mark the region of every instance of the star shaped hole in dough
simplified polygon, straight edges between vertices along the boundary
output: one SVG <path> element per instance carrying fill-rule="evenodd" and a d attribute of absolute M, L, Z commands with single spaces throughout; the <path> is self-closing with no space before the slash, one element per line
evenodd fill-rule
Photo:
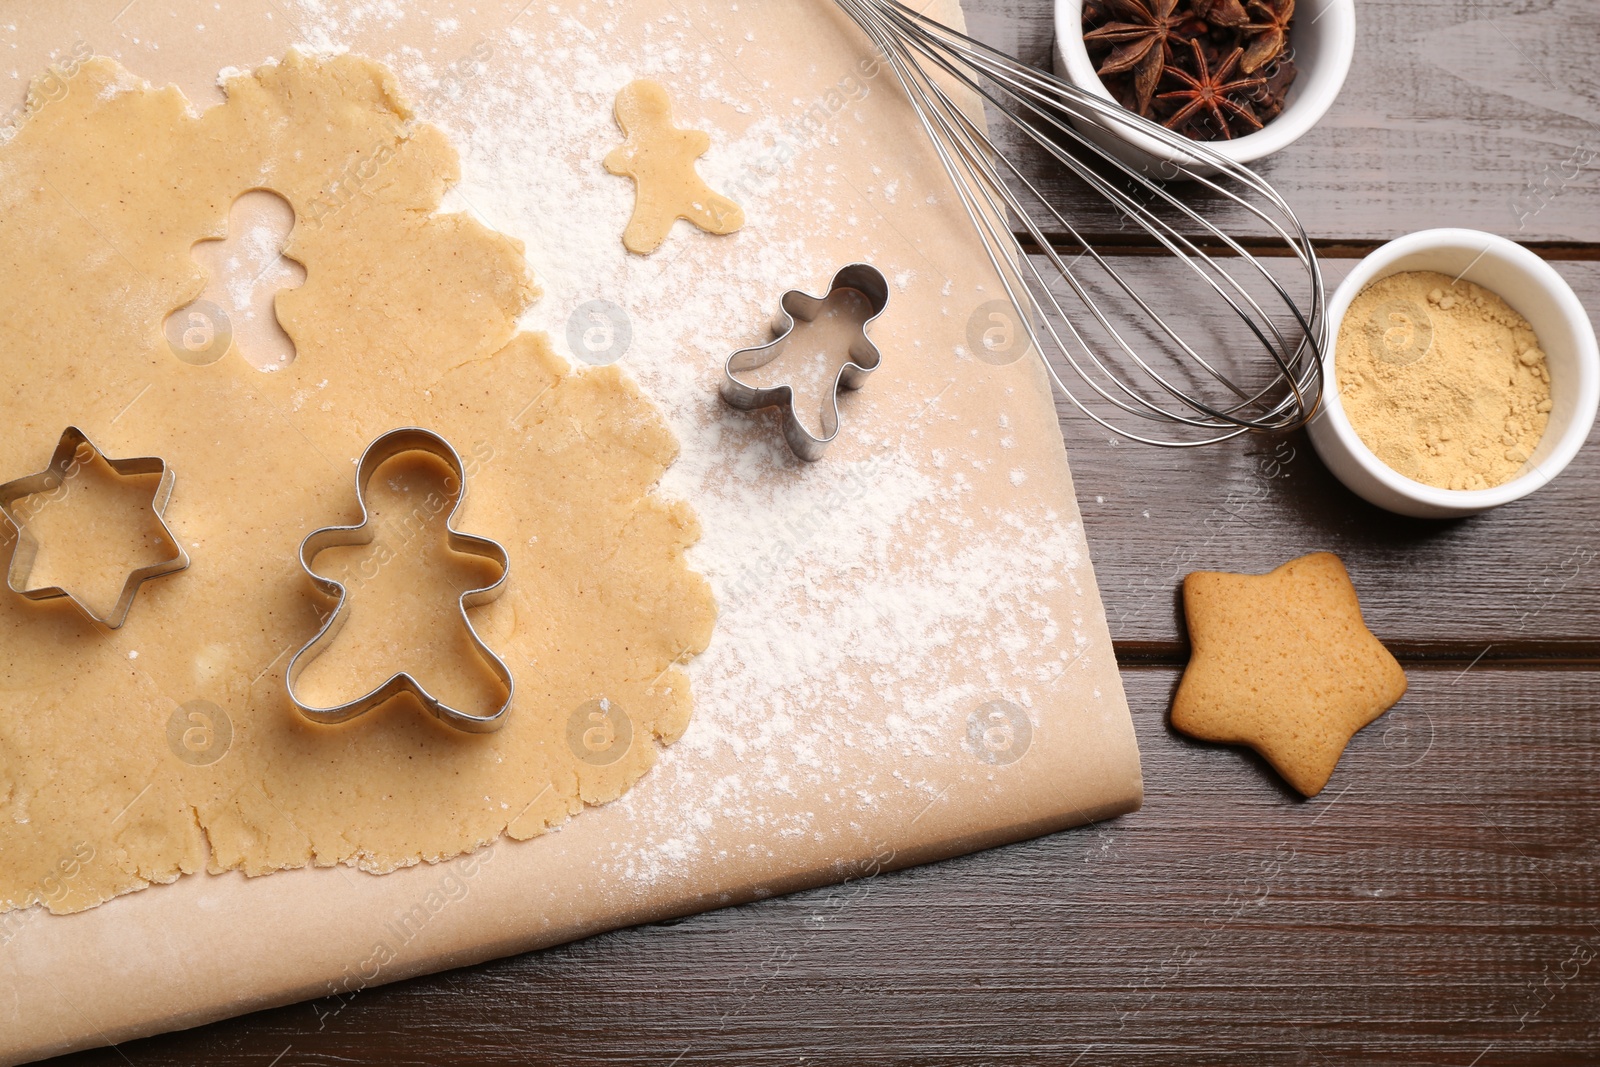
<path fill-rule="evenodd" d="M 67 599 L 87 617 L 111 629 L 121 627 L 143 582 L 187 568 L 190 560 L 165 523 L 164 513 L 175 479 L 173 471 L 157 457 L 112 459 L 104 455 L 78 427 L 66 428 L 45 470 L 0 485 L 0 508 L 11 525 L 12 553 L 6 581 L 13 591 L 34 601 Z"/>
<path fill-rule="evenodd" d="M 1201 740 L 1250 746 L 1271 764 L 1297 791 L 1310 798 L 1324 788 L 1351 737 L 1397 703 L 1408 687 L 1403 669 L 1365 625 L 1354 588 L 1340 559 L 1329 553 L 1314 553 L 1292 561 L 1263 576 L 1200 571 L 1189 575 L 1183 584 L 1185 612 L 1193 651 L 1171 708 L 1172 727 Z"/>

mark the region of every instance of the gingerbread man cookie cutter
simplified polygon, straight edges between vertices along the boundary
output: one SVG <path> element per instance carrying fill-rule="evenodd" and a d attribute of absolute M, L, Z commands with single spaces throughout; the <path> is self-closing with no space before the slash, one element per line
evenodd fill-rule
<path fill-rule="evenodd" d="M 88 618 L 113 630 L 123 626 L 138 590 L 148 580 L 184 570 L 190 565 L 190 557 L 169 529 L 164 515 L 175 481 L 175 472 L 159 457 L 112 459 L 95 446 L 81 429 L 70 425 L 64 430 L 48 466 L 44 470 L 0 485 L 0 511 L 16 530 L 16 540 L 7 574 L 8 588 L 30 600 L 45 601 L 64 598 Z M 115 606 L 106 614 L 97 613 L 89 604 L 61 586 L 30 588 L 26 582 L 36 561 L 39 545 L 27 529 L 26 517 L 20 514 L 15 505 L 24 498 L 60 490 L 76 468 L 98 456 L 121 478 L 154 474 L 161 476 L 150 505 L 162 535 L 173 554 L 165 560 L 130 571 Z M 86 451 L 90 455 L 86 461 L 79 458 Z"/>
<path fill-rule="evenodd" d="M 513 703 L 515 683 L 508 666 L 485 644 L 468 616 L 468 608 L 492 601 L 503 591 L 511 565 L 504 546 L 492 539 L 458 532 L 454 522 L 466 498 L 466 469 L 458 453 L 444 438 L 426 429 L 407 427 L 388 432 L 370 443 L 357 464 L 356 487 L 362 520 L 355 525 L 322 527 L 305 537 L 300 549 L 300 564 L 319 592 L 336 602 L 319 632 L 291 658 L 285 677 L 289 697 L 303 717 L 320 724 L 331 725 L 351 720 L 403 693 L 410 693 L 432 714 L 451 727 L 470 733 L 488 733 L 500 729 Z M 490 714 L 479 715 L 444 704 L 408 672 L 397 672 L 374 689 L 350 701 L 328 706 L 311 705 L 298 697 L 295 686 L 300 675 L 331 643 L 347 619 L 345 585 L 317 574 L 311 565 L 318 554 L 329 548 L 370 544 L 375 538 L 365 494 L 372 475 L 388 460 L 413 451 L 432 454 L 448 465 L 460 489 L 446 522 L 446 544 L 454 551 L 490 560 L 500 568 L 500 576 L 492 584 L 464 591 L 459 598 L 459 613 L 475 651 L 506 692 L 502 705 Z"/>
<path fill-rule="evenodd" d="M 886 311 L 889 295 L 887 280 L 877 268 L 865 263 L 854 263 L 837 270 L 826 294 L 817 297 L 798 290 L 788 290 L 780 301 L 780 309 L 773 323 L 774 339 L 766 344 L 737 351 L 727 360 L 720 394 L 730 406 L 749 411 L 777 405 L 782 410 L 784 437 L 795 455 L 808 463 L 820 460 L 841 429 L 837 398 L 840 391 L 861 389 L 869 375 L 881 365 L 881 352 L 868 335 L 869 327 Z M 765 366 L 780 357 L 799 321 L 813 322 L 834 294 L 842 290 L 854 290 L 866 298 L 870 312 L 851 341 L 848 361 L 842 364 L 824 398 L 821 415 L 822 436 L 815 435 L 799 420 L 795 408 L 795 389 L 788 383 L 770 387 L 752 386 L 740 380 L 736 375 Z"/>

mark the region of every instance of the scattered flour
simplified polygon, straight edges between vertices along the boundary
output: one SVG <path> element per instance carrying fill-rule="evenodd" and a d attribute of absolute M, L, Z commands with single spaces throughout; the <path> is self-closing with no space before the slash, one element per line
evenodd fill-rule
<path fill-rule="evenodd" d="M 608 874 L 651 883 L 716 856 L 711 828 L 726 821 L 771 839 L 820 835 L 895 792 L 934 798 L 936 786 L 897 770 L 892 756 L 967 758 L 960 748 L 968 712 L 1001 688 L 1026 705 L 1030 684 L 1047 685 L 1073 666 L 1088 645 L 1077 620 L 1050 619 L 1039 594 L 1078 579 L 1081 531 L 1046 509 L 993 517 L 1012 537 L 977 539 L 957 506 L 973 486 L 917 440 L 917 425 L 890 427 L 873 417 L 869 387 L 846 429 L 873 447 L 866 459 L 818 463 L 802 472 L 770 425 L 724 407 L 715 388 L 729 351 L 758 339 L 781 291 L 824 283 L 837 266 L 806 237 L 762 225 L 780 197 L 803 208 L 819 236 L 848 236 L 861 223 L 847 207 L 858 199 L 815 148 L 830 137 L 794 145 L 788 115 L 765 113 L 725 57 L 750 47 L 747 38 L 710 40 L 705 28 L 668 17 L 646 27 L 651 46 L 631 55 L 613 41 L 617 20 L 630 17 L 626 3 L 590 3 L 580 21 L 545 12 L 489 38 L 488 57 L 461 33 L 424 54 L 412 48 L 379 57 L 395 69 L 422 119 L 446 127 L 462 155 L 463 179 L 444 204 L 522 241 L 543 295 L 523 321 L 569 355 L 568 323 L 582 304 L 600 299 L 623 309 L 631 338 L 621 364 L 660 403 L 683 448 L 662 489 L 692 501 L 704 530 L 690 560 L 715 586 L 721 617 L 710 649 L 689 664 L 696 709 L 686 736 L 665 750 L 649 778 L 616 802 L 637 812 L 636 826 L 674 827 L 670 833 L 619 842 Z M 713 146 L 699 166 L 710 184 L 740 202 L 750 222 L 733 236 L 712 238 L 680 222 L 663 248 L 651 257 L 630 256 L 619 241 L 632 207 L 632 188 L 603 169 L 600 158 L 620 140 L 611 112 L 617 90 L 639 76 L 698 88 L 698 100 L 676 88 L 680 124 L 710 130 Z M 401 5 L 380 0 L 328 15 L 319 0 L 299 0 L 294 21 L 313 48 L 339 51 L 364 27 L 406 17 Z M 883 753 L 883 773 L 868 781 L 841 781 L 835 754 L 860 747 Z M 841 677 L 870 677 L 873 700 L 900 709 L 879 725 L 853 714 L 866 695 L 841 686 Z M 988 687 L 947 684 L 949 658 L 973 646 Z M 740 770 L 706 781 L 707 754 L 729 752 Z M 731 111 L 746 121 L 741 135 L 719 130 L 713 116 Z M 893 276 L 897 288 L 937 283 L 908 271 Z M 1039 669 L 1041 640 L 1060 654 L 1053 666 Z M 825 798 L 811 810 L 790 810 L 800 795 Z M 773 180 L 784 142 L 788 181 Z M 892 201 L 901 183 L 888 182 L 882 192 Z"/>

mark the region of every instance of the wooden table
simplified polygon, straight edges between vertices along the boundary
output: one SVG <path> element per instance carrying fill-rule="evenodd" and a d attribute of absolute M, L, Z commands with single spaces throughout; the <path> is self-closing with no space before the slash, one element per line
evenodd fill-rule
<path fill-rule="evenodd" d="M 570 946 L 76 1056 L 72 1064 L 590 1063 L 995 1064 L 1400 1062 L 1473 1065 L 1600 1061 L 1600 450 L 1593 446 L 1538 496 L 1475 519 L 1446 523 L 1403 520 L 1362 503 L 1325 472 L 1303 436 L 1182 454 L 1111 444 L 1064 410 L 1062 425 L 1144 755 L 1146 808 L 1117 821 L 947 863 L 593 939 Z M 1428 225 L 1465 225 L 1514 236 L 1553 260 L 1594 314 L 1600 306 L 1600 43 L 1592 0 L 1489 5 L 1481 0 L 1360 1 L 1358 55 L 1341 99 L 1318 128 L 1261 168 L 1292 201 L 1327 254 L 1332 284 L 1374 244 Z M 1168 728 L 1165 710 L 1188 653 L 1176 593 L 1183 574 L 1198 568 L 1262 571 L 1312 549 L 1332 549 L 1347 561 L 1373 629 L 1405 663 L 1412 689 L 1394 712 L 1354 739 L 1327 792 L 1304 803 L 1250 754 L 1188 741 Z M 978 35 L 1044 66 L 1053 32 L 1047 0 L 966 0 Z M 1087 223 L 1104 217 L 1062 184 Z"/>

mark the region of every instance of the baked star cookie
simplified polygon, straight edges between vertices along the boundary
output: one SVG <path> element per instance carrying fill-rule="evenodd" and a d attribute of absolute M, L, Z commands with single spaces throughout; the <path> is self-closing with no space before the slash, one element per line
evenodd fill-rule
<path fill-rule="evenodd" d="M 1350 738 L 1396 703 L 1408 688 L 1403 669 L 1364 624 L 1354 587 L 1342 562 L 1332 553 L 1314 553 L 1289 562 L 1262 576 L 1198 571 L 1184 579 L 1184 605 L 1193 651 L 1171 708 L 1171 723 L 1176 729 L 1198 739 L 1251 746 L 1296 789 L 1309 798 L 1323 789 Z"/>

